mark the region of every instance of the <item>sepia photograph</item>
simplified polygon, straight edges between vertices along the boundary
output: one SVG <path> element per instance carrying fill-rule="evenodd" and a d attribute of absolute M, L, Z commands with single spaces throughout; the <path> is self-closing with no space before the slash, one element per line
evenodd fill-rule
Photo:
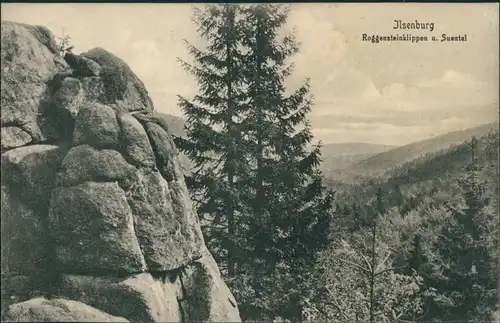
<path fill-rule="evenodd" d="M 126 322 L 412 323 L 448 322 L 500 323 L 499 104 L 500 98 L 499 3 L 123 3 L 1 3 L 1 322 Z"/>

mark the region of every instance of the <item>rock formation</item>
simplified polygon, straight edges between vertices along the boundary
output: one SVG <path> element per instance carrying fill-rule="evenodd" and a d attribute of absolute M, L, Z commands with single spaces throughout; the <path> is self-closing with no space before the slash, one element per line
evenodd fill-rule
<path fill-rule="evenodd" d="M 67 53 L 64 58 L 59 55 L 52 33 L 43 27 L 7 22 L 1 22 L 1 200 L 2 306 L 4 319 L 18 321 L 82 321 L 137 322 L 240 321 L 237 305 L 233 296 L 223 281 L 216 263 L 204 245 L 199 222 L 191 204 L 176 150 L 166 124 L 154 111 L 153 104 L 143 84 L 122 60 L 100 47 L 78 55 Z"/>

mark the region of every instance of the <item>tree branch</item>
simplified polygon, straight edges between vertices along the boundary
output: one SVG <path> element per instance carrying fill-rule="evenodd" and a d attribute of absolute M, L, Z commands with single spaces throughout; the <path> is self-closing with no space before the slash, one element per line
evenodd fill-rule
<path fill-rule="evenodd" d="M 377 268 L 375 270 L 376 272 L 378 268 L 379 267 L 385 263 L 388 259 L 391 254 L 391 253 L 389 250 L 388 252 L 384 259 L 376 266 Z"/>
<path fill-rule="evenodd" d="M 340 258 L 333 258 L 335 259 L 350 265 L 357 268 L 362 271 L 366 273 L 370 273 L 372 271 L 368 270 L 360 265 L 354 263 Z"/>
<path fill-rule="evenodd" d="M 349 321 L 349 316 L 346 314 L 344 312 L 340 305 L 341 305 L 340 303 L 328 287 L 325 287 L 328 292 L 333 300 L 337 303 L 336 304 L 332 303 L 337 309 L 340 314 L 348 321 Z"/>
<path fill-rule="evenodd" d="M 368 272 L 371 273 L 372 271 L 372 265 L 366 257 L 365 255 L 360 252 L 359 253 L 367 265 L 369 270 Z M 375 265 L 374 263 L 373 265 Z"/>
<path fill-rule="evenodd" d="M 377 273 L 375 273 L 375 276 L 379 275 L 388 271 L 394 271 L 394 270 L 406 268 L 406 266 L 401 266 L 397 267 L 393 267 L 387 268 Z"/>

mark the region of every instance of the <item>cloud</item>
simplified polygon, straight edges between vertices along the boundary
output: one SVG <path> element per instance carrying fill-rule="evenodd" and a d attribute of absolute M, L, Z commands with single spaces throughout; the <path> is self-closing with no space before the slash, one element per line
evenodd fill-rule
<path fill-rule="evenodd" d="M 136 74 L 146 77 L 157 76 L 158 69 L 163 67 L 161 63 L 162 59 L 162 55 L 158 47 L 157 43 L 151 40 L 145 39 L 134 41 L 130 45 L 131 50 L 130 57 L 127 61 L 132 68 Z"/>
<path fill-rule="evenodd" d="M 297 68 L 285 84 L 292 90 L 301 85 L 306 77 L 310 77 L 315 101 L 310 117 L 315 132 L 325 141 L 359 141 L 404 144 L 406 140 L 417 140 L 440 131 L 455 130 L 498 119 L 498 46 L 493 45 L 498 37 L 498 7 L 469 5 L 466 10 L 437 5 L 433 10 L 423 9 L 417 4 L 410 6 L 390 6 L 391 15 L 406 19 L 415 19 L 415 14 L 433 20 L 439 20 L 439 32 L 458 32 L 466 26 L 474 26 L 474 35 L 465 45 L 449 44 L 367 44 L 359 40 L 361 33 L 377 31 L 383 32 L 391 28 L 390 20 L 379 18 L 387 16 L 388 6 L 369 6 L 358 4 L 304 4 L 292 4 L 287 26 L 287 30 L 297 27 L 297 39 L 300 44 L 300 52 L 291 59 Z M 55 4 L 2 4 L 2 19 L 44 25 L 59 35 L 62 29 L 71 36 L 76 52 L 85 51 L 97 46 L 103 47 L 126 61 L 146 86 L 158 111 L 180 115 L 175 94 L 192 96 L 197 88 L 194 78 L 186 74 L 177 61 L 177 57 L 189 60 L 189 55 L 181 40 L 187 39 L 198 46 L 200 40 L 191 21 L 191 6 L 183 4 Z"/>
<path fill-rule="evenodd" d="M 316 88 L 315 94 L 317 107 L 313 110 L 313 114 L 324 115 L 335 115 L 342 111 L 349 115 L 360 115 L 378 117 L 390 117 L 393 112 L 400 115 L 402 111 L 414 117 L 417 112 L 424 114 L 433 114 L 440 113 L 445 109 L 453 113 L 464 107 L 477 107 L 491 105 L 494 100 L 495 91 L 491 87 L 475 79 L 471 75 L 449 70 L 438 78 L 422 80 L 413 85 L 400 82 L 395 82 L 388 84 L 379 90 L 368 76 L 352 67 L 343 67 L 340 72 L 329 77 L 321 87 Z M 333 93 L 338 95 L 332 96 L 327 87 L 332 87 L 336 89 Z"/>
<path fill-rule="evenodd" d="M 286 27 L 286 30 L 293 31 L 299 44 L 299 52 L 291 58 L 295 66 L 294 74 L 286 80 L 287 87 L 295 88 L 299 86 L 306 77 L 311 77 L 312 88 L 316 92 L 325 89 L 334 90 L 333 81 L 338 75 L 338 65 L 343 63 L 348 53 L 348 47 L 346 35 L 341 31 L 335 28 L 333 24 L 330 20 L 317 17 L 317 6 L 300 6 L 290 12 Z"/>
<path fill-rule="evenodd" d="M 374 85 L 373 83 L 370 83 L 363 92 L 362 95 L 362 97 L 365 101 L 370 102 L 374 101 L 380 98 L 381 97 L 381 93 L 378 90 Z"/>
<path fill-rule="evenodd" d="M 432 79 L 424 79 L 419 81 L 415 87 L 417 94 L 422 98 L 433 101 L 443 107 L 451 107 L 459 105 L 486 105 L 494 102 L 498 102 L 498 81 L 488 82 L 474 78 L 471 74 L 455 70 L 446 70 L 441 77 Z"/>
<path fill-rule="evenodd" d="M 332 97 L 325 92 L 316 94 L 321 100 L 316 101 L 317 107 L 312 111 L 311 120 L 315 135 L 325 143 L 334 141 L 341 142 L 351 138 L 357 141 L 380 142 L 391 144 L 401 144 L 452 131 L 458 130 L 493 121 L 498 108 L 492 95 L 495 91 L 470 75 L 456 70 L 445 70 L 441 76 L 430 78 L 412 85 L 395 82 L 386 85 L 379 91 L 370 78 L 354 68 L 344 68 L 343 72 L 351 75 L 344 74 L 341 78 L 333 81 L 341 83 L 337 88 L 348 87 L 351 91 L 338 92 L 342 96 Z M 364 86 L 352 86 L 348 80 L 342 84 L 341 79 L 350 80 Z M 330 79 L 330 84 L 335 83 Z"/>
<path fill-rule="evenodd" d="M 474 123 L 472 121 L 470 118 L 462 118 L 454 116 L 452 117 L 451 117 L 440 120 L 440 123 L 444 126 L 463 127 L 467 127 Z"/>
<path fill-rule="evenodd" d="M 476 80 L 475 80 L 473 76 L 467 73 L 462 73 L 458 71 L 454 70 L 446 70 L 443 75 L 439 78 L 429 79 L 424 79 L 417 83 L 417 86 L 421 88 L 434 88 L 438 87 L 440 88 L 457 89 L 461 89 L 465 88 L 470 89 L 470 88 L 474 89 L 482 86 L 482 83 Z"/>
<path fill-rule="evenodd" d="M 393 83 L 389 85 L 384 87 L 382 93 L 383 91 L 383 95 L 389 98 L 395 98 L 402 97 L 406 92 L 406 88 L 404 84 L 398 83 Z"/>
<path fill-rule="evenodd" d="M 289 16 L 286 29 L 289 30 L 295 30 L 295 34 L 300 43 L 300 51 L 294 60 L 306 59 L 309 63 L 322 61 L 323 64 L 335 64 L 343 59 L 347 52 L 347 40 L 345 35 L 337 29 L 335 29 L 331 21 L 324 19 L 319 19 L 314 13 L 313 8 L 304 7 L 299 10 L 292 10 Z"/>

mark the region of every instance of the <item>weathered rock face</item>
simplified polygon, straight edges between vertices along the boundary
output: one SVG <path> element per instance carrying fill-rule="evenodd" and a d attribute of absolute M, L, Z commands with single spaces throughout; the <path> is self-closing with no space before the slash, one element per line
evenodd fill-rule
<path fill-rule="evenodd" d="M 127 111 L 153 111 L 153 104 L 143 84 L 131 70 L 125 62 L 112 54 L 101 48 L 95 48 L 81 55 L 97 63 L 103 68 L 100 71 L 101 76 L 100 80 L 102 85 L 102 91 L 99 100 L 105 104 L 111 104 L 116 110 Z"/>
<path fill-rule="evenodd" d="M 91 321 L 176 322 L 195 321 L 241 321 L 234 298 L 222 279 L 216 264 L 204 245 L 199 222 L 191 204 L 177 152 L 165 121 L 153 114 L 153 105 L 143 84 L 122 60 L 99 48 L 80 55 L 69 53 L 63 58 L 58 55 L 53 35 L 45 28 L 6 22 L 2 22 L 2 99 L 2 161 L 1 210 L 2 232 L 2 308 L 6 307 L 5 318 L 14 320 Z M 32 297 L 37 294 L 59 297 L 49 299 Z"/>
<path fill-rule="evenodd" d="M 3 320 L 14 322 L 70 322 L 74 321 L 79 322 L 130 322 L 122 317 L 113 316 L 80 302 L 62 299 L 46 299 L 39 297 L 26 301 L 12 305 L 4 312 Z"/>
<path fill-rule="evenodd" d="M 8 151 L 1 156 L 1 240 L 2 264 L 2 278 L 5 272 L 12 276 L 22 275 L 34 280 L 38 278 L 44 280 L 44 268 L 49 266 L 48 246 L 50 242 L 48 238 L 46 216 L 48 211 L 51 192 L 55 186 L 56 172 L 60 166 L 67 150 L 64 146 L 46 145 L 29 145 Z"/>
<path fill-rule="evenodd" d="M 1 52 L 1 102 L 2 150 L 21 146 L 30 142 L 36 143 L 44 140 L 48 137 L 43 130 L 45 123 L 42 112 L 42 101 L 46 96 L 49 88 L 48 83 L 57 72 L 68 67 L 67 63 L 55 54 L 55 41 L 50 31 L 43 27 L 29 26 L 2 21 L 1 30 L 2 47 Z M 3 127 L 13 127 L 7 130 Z"/>
<path fill-rule="evenodd" d="M 113 315 L 126 317 L 135 322 L 181 322 L 183 314 L 179 302 L 181 286 L 179 278 L 174 273 L 162 275 L 164 277 L 154 278 L 149 272 L 123 278 L 67 275 L 62 276 L 61 293 L 68 297 L 90 305 L 98 309 Z"/>
<path fill-rule="evenodd" d="M 204 250 L 203 257 L 197 260 L 190 266 L 183 268 L 180 278 L 183 288 L 183 292 L 181 300 L 181 305 L 185 310 L 186 321 L 191 322 L 234 322 L 239 320 L 239 314 L 233 310 L 236 306 L 236 301 L 226 285 L 224 283 L 221 278 L 220 272 L 215 261 L 208 250 Z M 224 297 L 219 296 L 224 295 Z"/>

